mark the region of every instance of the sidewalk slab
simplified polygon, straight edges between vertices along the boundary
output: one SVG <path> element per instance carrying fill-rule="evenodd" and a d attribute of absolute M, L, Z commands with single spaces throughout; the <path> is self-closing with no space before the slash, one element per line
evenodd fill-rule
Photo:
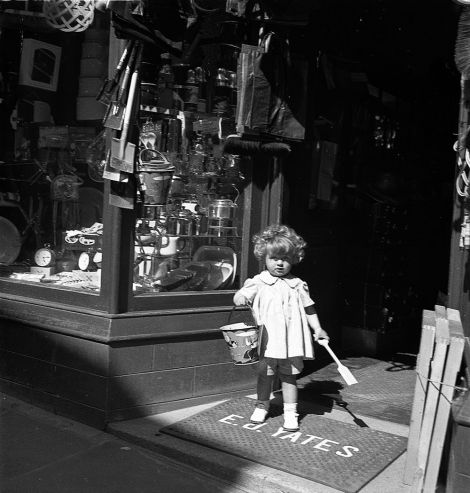
<path fill-rule="evenodd" d="M 126 442 L 110 434 L 53 414 L 7 396 L 1 395 L 0 430 L 0 481 L 2 493 L 126 493 L 130 492 L 149 493 L 248 493 L 252 492 L 203 473 L 179 463 L 173 462 L 133 443 Z"/>

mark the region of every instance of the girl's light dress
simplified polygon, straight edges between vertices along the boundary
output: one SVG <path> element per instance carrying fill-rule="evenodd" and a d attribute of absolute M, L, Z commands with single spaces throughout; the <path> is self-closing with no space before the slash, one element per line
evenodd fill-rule
<path fill-rule="evenodd" d="M 299 278 L 294 276 L 278 277 L 272 276 L 267 270 L 251 278 L 247 279 L 239 292 L 245 296 L 251 303 L 257 323 L 263 327 L 261 338 L 261 356 L 281 359 L 299 357 L 310 359 L 314 358 L 313 340 L 305 312 L 305 307 L 313 305 L 313 301 L 310 297 L 307 284 Z"/>

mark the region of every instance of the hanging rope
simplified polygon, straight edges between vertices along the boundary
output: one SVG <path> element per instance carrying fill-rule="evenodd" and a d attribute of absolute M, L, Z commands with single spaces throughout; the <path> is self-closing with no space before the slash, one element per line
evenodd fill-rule
<path fill-rule="evenodd" d="M 468 388 L 455 385 L 447 384 L 441 381 L 431 379 L 425 376 L 418 371 L 416 370 L 417 375 L 423 379 L 434 385 L 437 389 L 439 385 L 440 386 L 444 386 L 451 387 L 456 390 L 463 391 L 467 391 L 470 389 Z"/>

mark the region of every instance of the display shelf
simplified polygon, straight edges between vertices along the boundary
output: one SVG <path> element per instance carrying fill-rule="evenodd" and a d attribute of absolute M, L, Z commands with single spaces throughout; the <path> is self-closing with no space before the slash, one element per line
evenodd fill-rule
<path fill-rule="evenodd" d="M 143 112 L 160 114 L 172 116 L 176 117 L 181 113 L 179 110 L 149 105 L 140 105 L 140 111 Z"/>
<path fill-rule="evenodd" d="M 173 235 L 167 235 L 170 236 L 177 236 L 181 238 L 188 239 L 205 239 L 203 238 L 212 239 L 240 239 L 243 237 L 242 236 L 238 234 L 234 235 L 218 235 L 210 234 L 202 233 L 204 234 L 194 235 L 185 235 L 181 234 Z"/>

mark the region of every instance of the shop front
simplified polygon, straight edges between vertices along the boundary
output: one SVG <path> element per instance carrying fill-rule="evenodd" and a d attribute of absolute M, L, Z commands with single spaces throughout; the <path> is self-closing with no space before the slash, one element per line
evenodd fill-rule
<path fill-rule="evenodd" d="M 412 49 L 419 52 L 412 20 L 391 5 L 345 6 L 340 2 L 259 2 L 206 0 L 172 2 L 80 2 L 56 0 L 48 2 L 2 2 L 0 13 L 2 66 L 0 113 L 0 389 L 101 428 L 105 423 L 254 391 L 256 365 L 234 365 L 219 327 L 251 318 L 248 310 L 233 308 L 233 292 L 262 268 L 252 254 L 251 237 L 268 224 L 281 221 L 293 226 L 308 242 L 306 258 L 295 270 L 307 282 L 321 320 L 337 348 L 374 357 L 382 351 L 416 352 L 422 308 L 431 308 L 447 288 L 453 175 L 441 162 L 454 162 L 454 151 L 447 142 L 456 122 L 447 98 L 434 98 L 436 91 L 453 85 L 435 64 L 431 79 L 426 75 L 436 56 L 448 56 L 447 44 L 436 41 L 415 64 Z M 396 45 L 378 35 L 379 26 L 402 33 Z M 456 14 L 449 7 L 444 25 L 451 26 Z M 442 124 L 433 124 L 436 112 Z M 416 142 L 428 142 L 417 150 Z"/>
<path fill-rule="evenodd" d="M 303 139 L 287 140 L 256 135 L 246 142 L 239 140 L 236 118 L 240 83 L 239 57 L 243 40 L 238 31 L 245 22 L 235 7 L 214 8 L 212 14 L 190 5 L 155 12 L 147 2 L 90 2 L 80 11 L 51 11 L 52 2 L 5 2 L 1 12 L 3 57 L 0 222 L 0 312 L 1 390 L 101 428 L 110 422 L 254 390 L 256 365 L 235 365 L 219 327 L 251 318 L 247 310 L 233 309 L 232 296 L 246 278 L 258 272 L 260 267 L 251 253 L 251 236 L 265 225 L 282 220 L 284 156 Z M 166 31 L 151 22 L 161 14 L 172 27 Z M 260 25 L 256 22 L 242 34 L 245 40 Z M 200 30 L 188 29 L 194 13 Z"/>

